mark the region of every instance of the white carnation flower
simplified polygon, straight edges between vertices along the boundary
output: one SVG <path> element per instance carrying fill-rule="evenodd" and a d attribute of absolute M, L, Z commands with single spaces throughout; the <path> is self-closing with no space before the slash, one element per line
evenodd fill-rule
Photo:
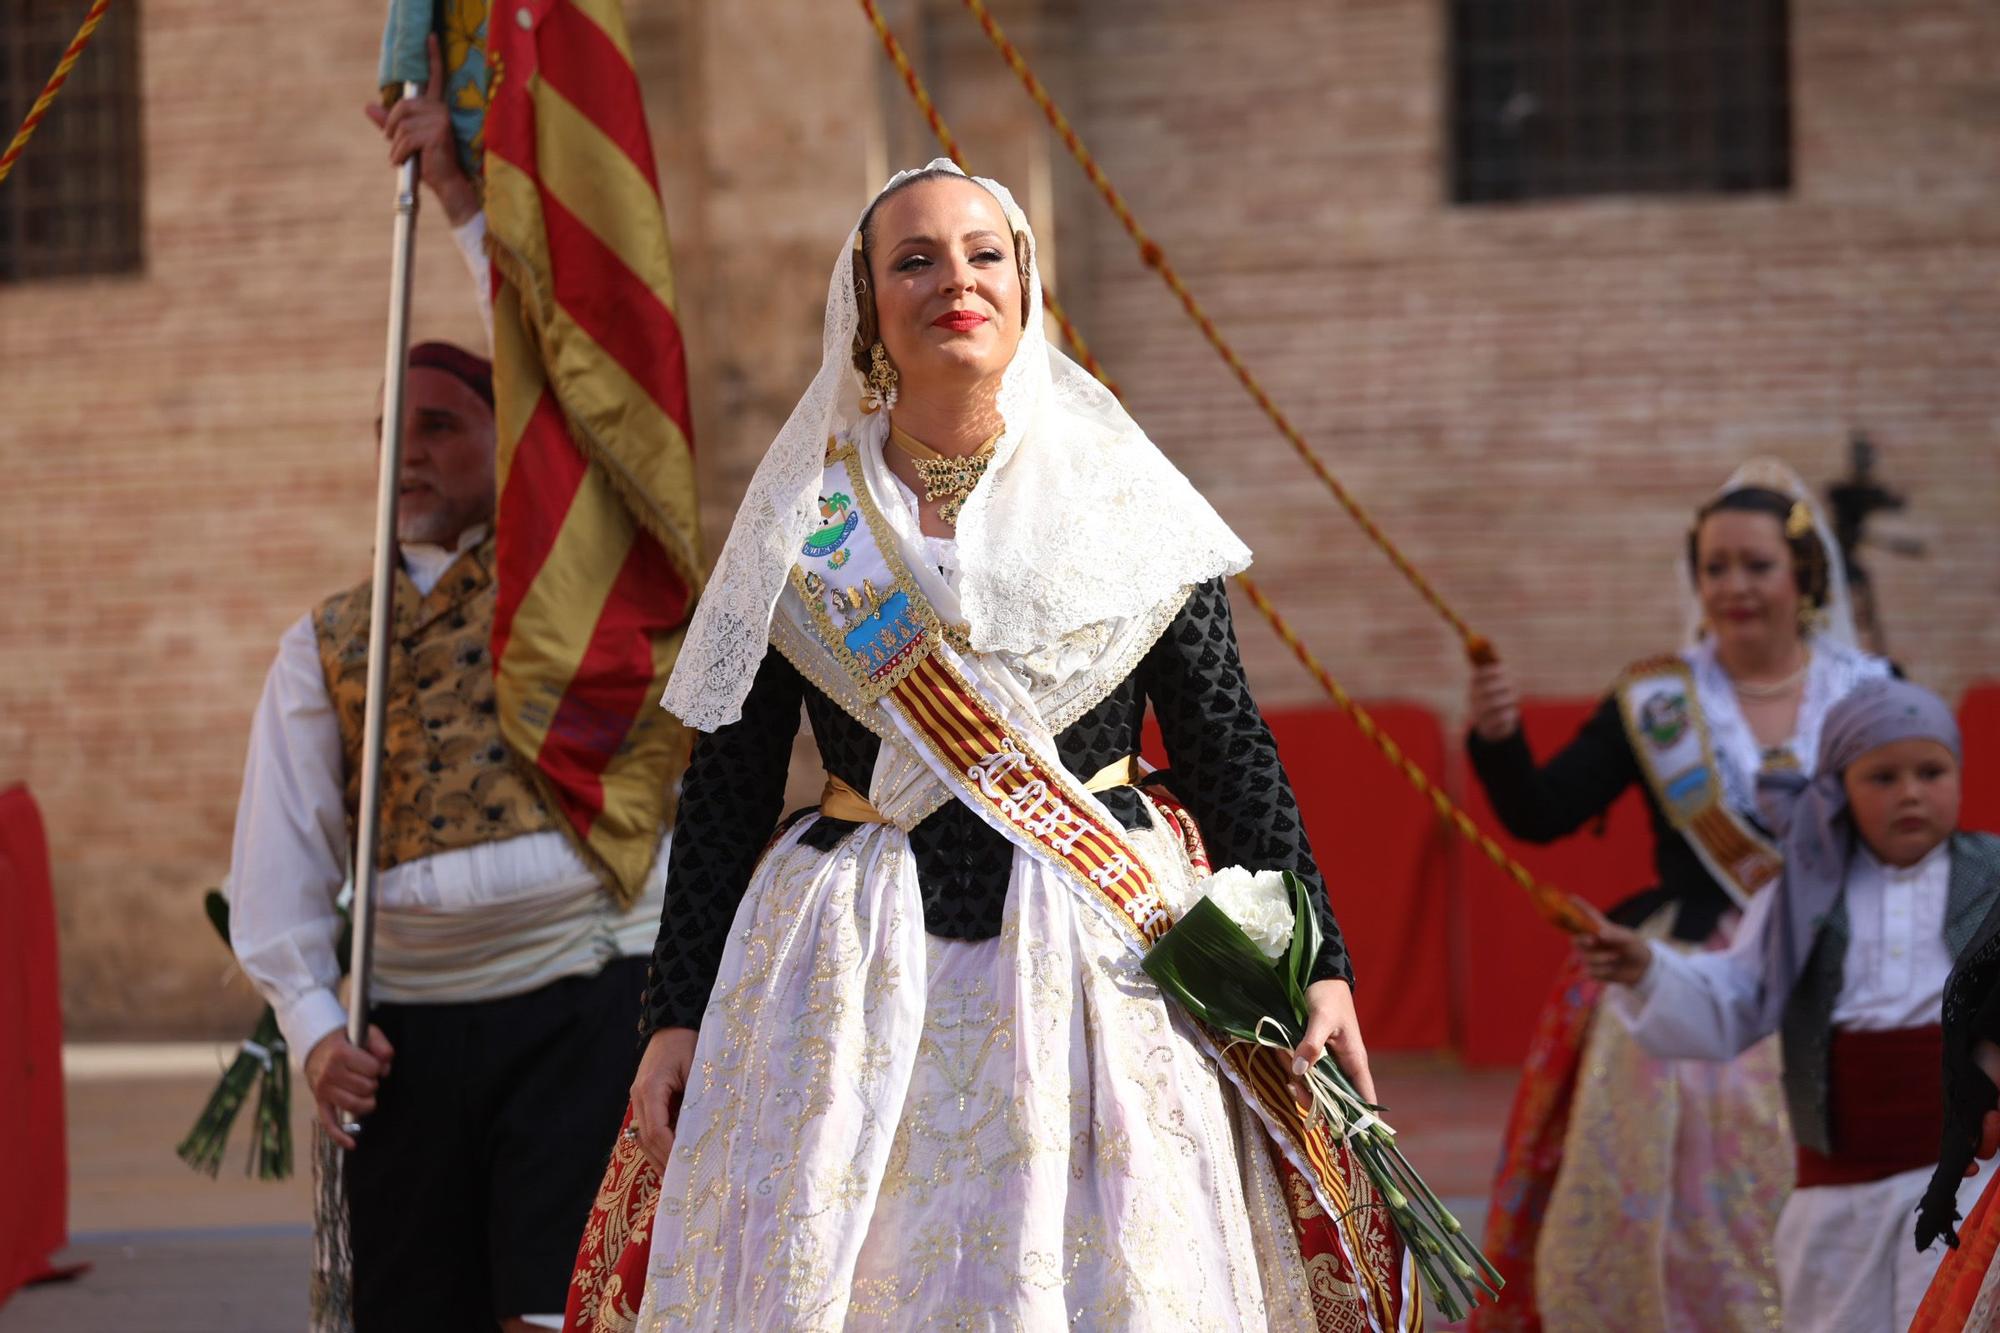
<path fill-rule="evenodd" d="M 1289 949 L 1296 922 L 1282 872 L 1273 870 L 1252 872 L 1240 867 L 1228 867 L 1217 871 L 1195 886 L 1197 895 L 1207 897 L 1239 926 L 1263 954 L 1275 961 Z"/>

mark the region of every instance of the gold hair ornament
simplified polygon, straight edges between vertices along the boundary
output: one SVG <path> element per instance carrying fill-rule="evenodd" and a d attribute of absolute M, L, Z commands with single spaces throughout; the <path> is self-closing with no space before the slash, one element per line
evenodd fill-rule
<path fill-rule="evenodd" d="M 1814 529 L 1813 518 L 1809 507 L 1804 499 L 1796 499 L 1793 503 L 1785 524 L 1785 530 L 1788 537 L 1794 540 L 1801 539 Z"/>

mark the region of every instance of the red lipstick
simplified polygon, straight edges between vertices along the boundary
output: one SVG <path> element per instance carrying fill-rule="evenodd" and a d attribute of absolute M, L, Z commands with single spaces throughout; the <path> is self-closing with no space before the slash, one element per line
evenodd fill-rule
<path fill-rule="evenodd" d="M 948 329 L 954 332 L 963 333 L 970 332 L 987 322 L 987 316 L 969 310 L 953 310 L 941 316 L 933 322 L 934 326 Z"/>

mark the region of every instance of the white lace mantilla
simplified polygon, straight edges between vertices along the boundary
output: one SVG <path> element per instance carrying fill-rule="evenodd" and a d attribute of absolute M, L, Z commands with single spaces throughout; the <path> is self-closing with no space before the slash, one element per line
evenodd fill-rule
<path fill-rule="evenodd" d="M 1827 559 L 1827 583 L 1816 640 L 1849 650 L 1858 649 L 1859 641 L 1841 550 L 1818 498 L 1792 468 L 1775 458 L 1763 457 L 1746 460 L 1714 494 L 1716 499 L 1744 489 L 1770 490 L 1804 503 L 1811 517 L 1815 537 Z M 1675 562 L 1680 585 L 1685 622 L 1684 643 L 1698 645 L 1706 637 L 1704 613 L 1688 558 L 1681 552 Z"/>
<path fill-rule="evenodd" d="M 957 521 L 958 592 L 974 650 L 1031 657 L 1100 623 L 1142 619 L 1193 584 L 1249 567 L 1248 549 L 1099 382 L 1047 343 L 1032 233 L 1009 192 L 994 181 L 973 177 L 998 200 L 1012 227 L 1028 238 L 1030 310 L 1019 345 L 1003 377 L 997 403 L 1005 426 L 991 462 Z M 852 279 L 856 233 L 849 232 L 829 282 L 819 371 L 755 472 L 687 635 L 663 701 L 683 722 L 707 732 L 737 718 L 768 641 L 774 609 L 805 535 L 818 523 L 816 491 L 829 438 L 837 435 L 879 446 L 888 422 L 860 413 L 860 378 L 849 359 L 858 317 Z M 947 159 L 925 169 L 958 170 Z"/>
<path fill-rule="evenodd" d="M 1767 747 L 1760 745 L 1742 714 L 1732 682 L 1717 659 L 1713 641 L 1705 641 L 1682 651 L 1683 660 L 1690 666 L 1729 804 L 1744 815 L 1757 815 L 1756 780 Z M 1779 746 L 1789 752 L 1806 775 L 1811 776 L 1817 760 L 1822 725 L 1828 711 L 1862 681 L 1887 676 L 1891 669 L 1886 661 L 1817 634 L 1807 641 L 1811 654 L 1793 735 Z"/>
<path fill-rule="evenodd" d="M 1028 653 L 976 653 L 967 658 L 1006 677 L 1001 693 L 1015 693 L 1026 712 L 1015 720 L 1053 737 L 1094 707 L 1129 677 L 1187 600 L 1192 589 L 1181 586 L 1137 617 L 1092 622 Z M 951 793 L 912 752 L 906 739 L 877 708 L 862 701 L 847 673 L 833 668 L 807 625 L 808 618 L 791 590 L 781 600 L 772 625 L 772 642 L 809 680 L 883 739 L 867 796 L 889 822 L 908 831 L 951 798 Z M 923 534 L 917 496 L 888 468 L 880 438 L 857 442 L 853 484 L 864 488 L 886 527 L 872 533 L 881 542 L 894 544 L 919 591 L 946 624 L 964 619 L 959 545 L 952 539 Z"/>

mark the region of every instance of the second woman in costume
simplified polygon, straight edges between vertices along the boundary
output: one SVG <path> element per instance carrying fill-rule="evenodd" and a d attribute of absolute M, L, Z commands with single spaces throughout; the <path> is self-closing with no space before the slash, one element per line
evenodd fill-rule
<path fill-rule="evenodd" d="M 1782 465 L 1762 460 L 1742 468 L 1697 514 L 1684 556 L 1700 622 L 1686 649 L 1629 666 L 1577 737 L 1539 766 L 1519 730 L 1518 701 L 1502 667 L 1483 668 L 1473 683 L 1472 767 L 1501 821 L 1515 836 L 1543 843 L 1573 834 L 1638 783 L 1652 816 L 1655 884 L 1612 908 L 1613 920 L 1686 951 L 1723 946 L 1748 902 L 1775 880 L 1781 861 L 1757 814 L 1756 777 L 1763 768 L 1811 769 L 1826 711 L 1859 682 L 1889 674 L 1888 664 L 1858 651 L 1836 551 L 1802 484 Z M 1510 1118 L 1484 1237 L 1509 1284 L 1498 1303 L 1474 1312 L 1475 1330 L 1772 1329 L 1781 1321 L 1771 1239 L 1794 1169 L 1773 1042 L 1760 1044 L 1729 1064 L 1655 1060 L 1598 1007 L 1602 989 L 1569 963 L 1541 1015 Z"/>

